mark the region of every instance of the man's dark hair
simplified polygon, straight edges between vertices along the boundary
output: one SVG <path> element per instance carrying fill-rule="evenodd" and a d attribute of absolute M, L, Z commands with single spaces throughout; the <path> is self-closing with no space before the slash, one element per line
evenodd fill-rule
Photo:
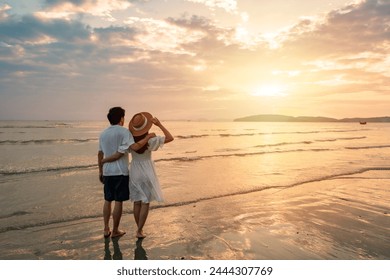
<path fill-rule="evenodd" d="M 121 120 L 121 118 L 125 116 L 125 111 L 123 108 L 119 107 L 114 107 L 110 109 L 108 115 L 107 113 L 107 117 L 111 125 L 118 125 Z"/>

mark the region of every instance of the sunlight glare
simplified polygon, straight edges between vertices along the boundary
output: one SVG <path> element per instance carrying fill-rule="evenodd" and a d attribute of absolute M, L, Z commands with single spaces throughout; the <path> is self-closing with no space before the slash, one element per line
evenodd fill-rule
<path fill-rule="evenodd" d="M 263 85 L 259 87 L 253 92 L 252 93 L 253 96 L 272 97 L 282 97 L 287 96 L 286 89 L 286 87 L 284 86 L 272 84 L 270 85 Z"/>

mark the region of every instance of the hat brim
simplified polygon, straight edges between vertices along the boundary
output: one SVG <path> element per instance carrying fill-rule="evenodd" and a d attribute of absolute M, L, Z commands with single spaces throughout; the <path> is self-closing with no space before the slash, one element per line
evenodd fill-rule
<path fill-rule="evenodd" d="M 150 113 L 146 112 L 142 112 L 135 114 L 132 118 L 129 123 L 129 129 L 133 136 L 140 136 L 148 132 L 152 125 L 153 125 L 152 121 L 153 117 Z M 133 125 L 133 121 L 135 116 L 137 115 L 140 114 L 144 115 L 147 120 L 146 126 L 139 130 L 136 130 Z"/>

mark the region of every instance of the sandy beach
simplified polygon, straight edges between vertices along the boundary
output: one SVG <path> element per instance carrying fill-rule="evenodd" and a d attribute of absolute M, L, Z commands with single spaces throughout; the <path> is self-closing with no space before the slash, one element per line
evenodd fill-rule
<path fill-rule="evenodd" d="M 22 260 L 37 259 L 51 260 L 72 259 L 78 260 L 129 259 L 173 260 L 184 259 L 206 259 L 216 260 L 221 259 L 238 260 L 251 259 L 290 260 L 307 260 L 316 259 L 329 260 L 390 259 L 390 173 L 386 169 L 347 176 L 343 176 L 319 182 L 312 182 L 287 188 L 271 189 L 205 200 L 180 206 L 156 208 L 151 210 L 145 229 L 147 236 L 144 240 L 137 242 L 130 203 L 125 204 L 126 211 L 122 220 L 122 227 L 128 233 L 120 239 L 104 239 L 101 219 L 86 219 L 75 222 L 68 222 L 4 232 L 0 234 L 2 251 L 1 259 L 18 259 Z"/>

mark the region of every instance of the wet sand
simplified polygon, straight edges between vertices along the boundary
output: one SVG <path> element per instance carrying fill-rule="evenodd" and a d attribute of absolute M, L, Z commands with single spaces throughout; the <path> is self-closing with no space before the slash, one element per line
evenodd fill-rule
<path fill-rule="evenodd" d="M 0 233 L 1 259 L 18 260 L 40 259 L 49 260 L 73 259 L 77 260 L 130 259 L 174 260 L 183 259 L 218 259 L 241 260 L 246 259 L 293 260 L 310 260 L 314 259 L 329 260 L 390 259 L 390 173 L 386 171 L 370 171 L 357 175 L 345 176 L 323 181 L 307 183 L 288 188 L 273 189 L 206 200 L 187 205 L 157 208 L 151 210 L 144 230 L 148 236 L 143 240 L 137 242 L 132 214 L 124 214 L 121 224 L 127 234 L 119 239 L 103 239 L 103 230 L 102 219 L 87 219 L 75 222 L 62 223 L 11 231 Z M 132 205 L 128 202 L 124 207 L 128 211 Z"/>

